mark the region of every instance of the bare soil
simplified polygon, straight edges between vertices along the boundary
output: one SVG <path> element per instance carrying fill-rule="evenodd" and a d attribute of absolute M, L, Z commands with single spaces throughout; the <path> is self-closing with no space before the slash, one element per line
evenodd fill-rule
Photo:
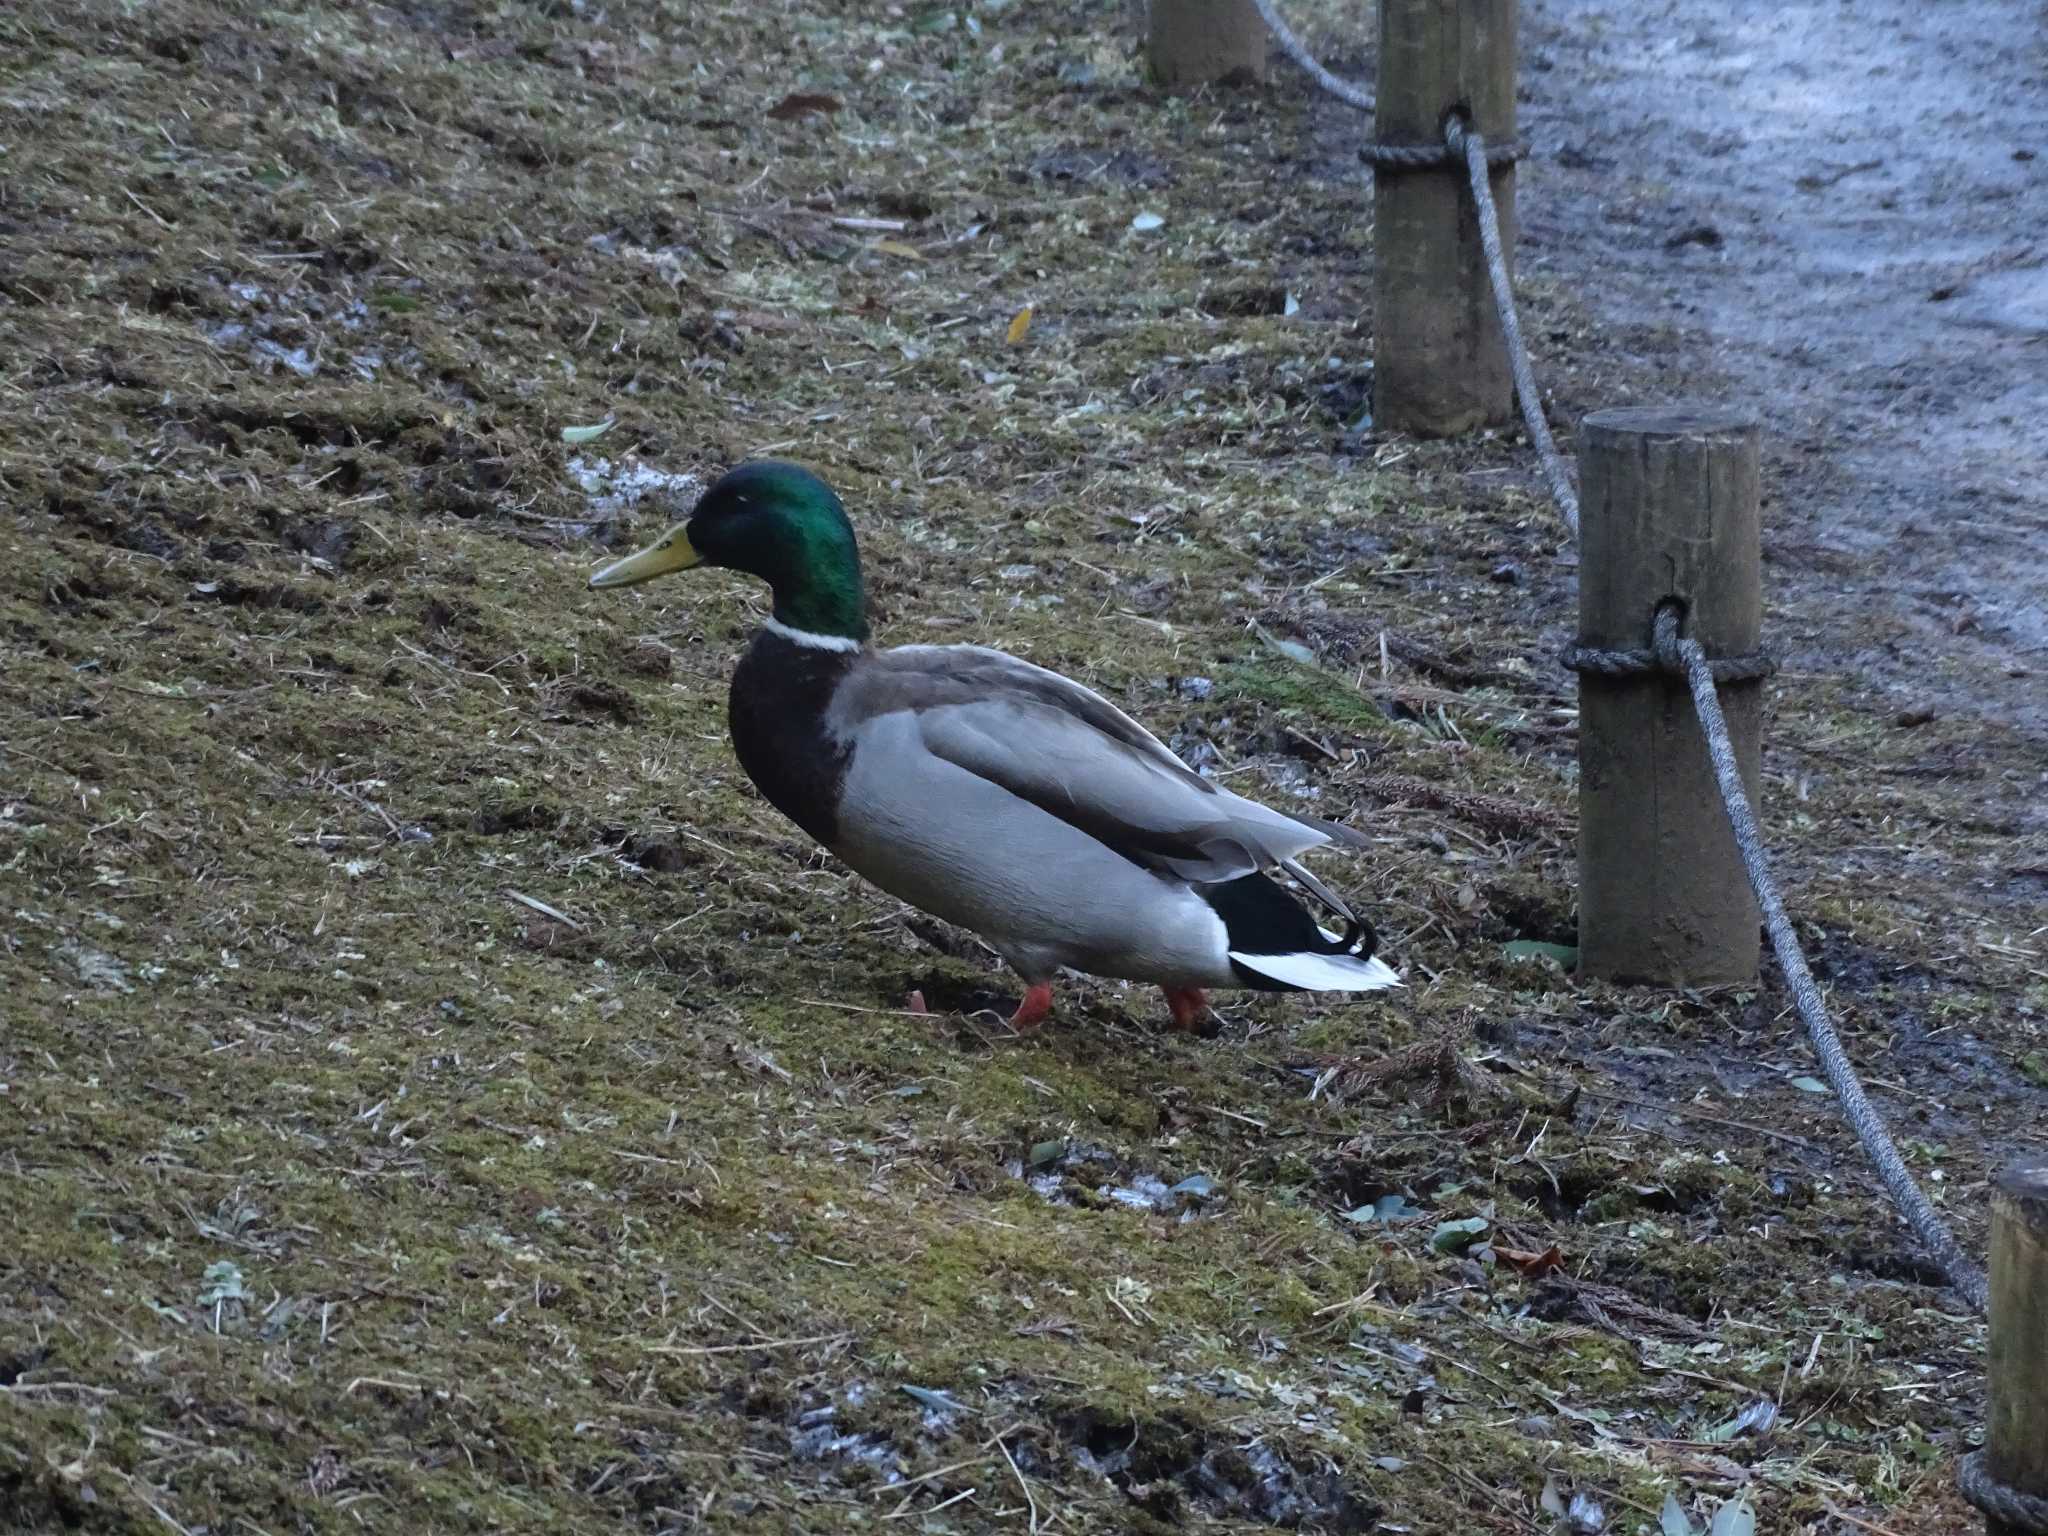
<path fill-rule="evenodd" d="M 1981 1420 L 1982 1330 L 1919 1258 L 1826 1102 L 1778 981 L 1710 995 L 1584 985 L 1514 942 L 1573 943 L 1573 688 L 1553 660 L 1572 623 L 1574 569 L 1516 439 L 1426 445 L 1351 432 L 1370 392 L 1371 221 L 1358 137 L 1292 80 L 1171 101 L 1143 84 L 1125 6 L 1054 0 L 974 7 L 106 4 L 0 13 L 0 1528 L 46 1531 L 1655 1530 L 1667 1494 L 1699 1515 L 1741 1491 L 1768 1532 L 1971 1530 L 1948 1479 Z M 1156 993 L 1077 981 L 1033 1038 L 993 1021 L 1015 988 L 974 943 L 863 888 L 757 800 L 724 740 L 724 685 L 760 594 L 722 578 L 591 595 L 589 567 L 679 512 L 702 477 L 766 451 L 808 459 L 844 490 L 864 539 L 884 639 L 993 642 L 1088 680 L 1231 783 L 1370 828 L 1377 854 L 1321 870 L 1367 904 L 1412 985 L 1392 999 L 1226 997 L 1213 1038 L 1170 1035 Z M 1788 433 L 1775 472 L 1773 627 L 1795 659 L 1771 690 L 1766 812 L 1795 907 L 1855 1055 L 1936 1200 L 1981 1245 L 1987 1174 L 2038 1134 L 2048 1095 L 2039 722 L 1983 691 L 2027 659 L 2026 588 L 1972 564 L 1974 629 L 1868 567 L 1868 525 L 1825 518 L 1874 467 Z M 1657 314 L 1631 271 L 1768 261 L 1731 232 L 1717 255 L 1581 215 L 1654 195 L 1567 176 L 1556 128 L 1595 91 L 1593 13 L 1531 6 L 1532 129 L 1524 287 L 1558 419 L 1738 379 L 1710 320 Z M 1303 29 L 1346 70 L 1350 14 L 1304 5 Z M 1803 394 L 1760 374 L 1748 386 L 1824 416 L 1823 368 Z M 1975 516 L 2022 525 L 1987 473 Z M 1875 375 L 1840 409 L 1876 433 Z"/>
<path fill-rule="evenodd" d="M 1539 156 L 1528 172 L 1523 264 L 1581 292 L 1607 343 L 1685 387 L 1757 409 L 1774 448 L 1768 555 L 1796 660 L 1869 679 L 1911 703 L 1979 714 L 2048 734 L 2048 237 L 2048 15 L 2038 0 L 1969 0 L 1932 9 L 1898 0 L 1867 4 L 1614 4 L 1535 0 L 1525 11 L 1526 112 Z"/>

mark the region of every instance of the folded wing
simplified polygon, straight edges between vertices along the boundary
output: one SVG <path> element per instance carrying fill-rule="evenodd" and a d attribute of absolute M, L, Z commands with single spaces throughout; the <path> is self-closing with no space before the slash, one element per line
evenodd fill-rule
<path fill-rule="evenodd" d="M 1288 815 L 1231 793 L 1194 773 L 1144 728 L 1091 690 L 1045 669 L 984 648 L 911 646 L 880 653 L 842 692 L 837 725 L 857 740 L 863 722 L 899 710 L 912 711 L 925 749 L 1077 828 L 1137 865 L 1196 883 L 1225 881 L 1292 862 L 1300 852 L 1335 841 L 1362 845 L 1365 839 L 1335 823 Z"/>

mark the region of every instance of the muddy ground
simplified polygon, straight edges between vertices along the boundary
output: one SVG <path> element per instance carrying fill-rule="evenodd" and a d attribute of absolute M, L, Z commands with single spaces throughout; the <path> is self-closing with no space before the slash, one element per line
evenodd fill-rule
<path fill-rule="evenodd" d="M 2048 11 L 2036 0 L 1972 0 L 1932 9 L 1898 0 L 1869 4 L 1615 4 L 1535 0 L 1525 9 L 1526 115 L 1541 159 L 1530 171 L 1524 266 L 1584 294 L 1604 340 L 1641 363 L 1687 374 L 1686 387 L 1758 409 L 1770 438 L 1775 472 L 1768 552 L 1796 658 L 1879 682 L 1914 701 L 2004 720 L 2048 737 L 2048 433 Z"/>
<path fill-rule="evenodd" d="M 0 968 L 0 1524 L 35 1531 L 1655 1530 L 1667 1495 L 1699 1517 L 1740 1492 L 1770 1533 L 1971 1529 L 1947 1482 L 1981 1422 L 1982 1329 L 1918 1256 L 1823 1097 L 1780 984 L 1701 995 L 1580 985 L 1523 942 L 1572 943 L 1573 691 L 1553 659 L 1572 622 L 1573 571 L 1518 440 L 1428 445 L 1352 433 L 1370 387 L 1371 202 L 1335 120 L 1292 79 L 1171 102 L 1142 84 L 1125 6 L 251 6 L 17 6 L 0 17 Z M 1017 1040 L 979 1009 L 1016 993 L 977 946 L 858 885 L 757 800 L 724 743 L 723 686 L 760 594 L 722 577 L 597 596 L 582 577 L 735 458 L 805 457 L 843 488 L 865 539 L 883 638 L 994 642 L 1087 679 L 1233 785 L 1370 828 L 1377 855 L 1322 872 L 1366 900 L 1412 986 L 1393 999 L 1227 997 L 1213 1039 L 1170 1035 L 1156 993 L 1075 982 L 1044 1032 Z M 1861 485 L 1857 443 L 1789 436 L 1773 455 L 1772 628 L 1795 654 L 1770 691 L 1766 809 L 1794 906 L 1855 1055 L 1935 1200 L 1981 1245 L 1987 1173 L 2034 1138 L 2048 1097 L 2038 722 L 1969 701 L 2025 658 L 2024 585 L 1988 620 L 1943 626 L 1814 489 Z M 1531 4 L 1531 131 L 1524 288 L 1559 417 L 1744 380 L 1722 318 L 1657 314 L 1626 278 L 1708 258 L 1763 289 L 1770 256 L 1729 234 L 1718 258 L 1644 226 L 1576 243 L 1587 214 L 1707 195 L 1568 180 L 1567 113 L 1595 81 L 1591 10 Z M 1943 694 L 1857 662 L 1892 633 L 1939 649 Z M 1363 73 L 1336 9 L 1302 8 L 1317 47 Z M 1830 410 L 1825 359 L 1795 409 Z"/>

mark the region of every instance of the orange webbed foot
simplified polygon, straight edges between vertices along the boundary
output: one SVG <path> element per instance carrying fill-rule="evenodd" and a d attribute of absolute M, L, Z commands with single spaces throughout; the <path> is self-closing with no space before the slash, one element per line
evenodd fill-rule
<path fill-rule="evenodd" d="M 1053 994 L 1050 981 L 1030 985 L 1016 1011 L 1007 1022 L 1012 1031 L 1022 1034 L 1033 1031 L 1051 1011 Z"/>
<path fill-rule="evenodd" d="M 1162 987 L 1172 1015 L 1172 1028 L 1179 1032 L 1192 1032 L 1198 1029 L 1209 1013 L 1210 1004 L 1207 992 L 1201 988 L 1184 988 Z"/>

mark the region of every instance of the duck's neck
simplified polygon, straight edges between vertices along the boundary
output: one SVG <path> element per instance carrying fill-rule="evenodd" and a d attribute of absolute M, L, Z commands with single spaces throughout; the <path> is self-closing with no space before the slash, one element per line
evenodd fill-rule
<path fill-rule="evenodd" d="M 824 649 L 856 650 L 869 638 L 859 557 L 849 539 L 843 548 L 809 549 L 796 571 L 773 580 L 773 620 L 787 639 Z"/>
<path fill-rule="evenodd" d="M 774 806 L 822 844 L 833 845 L 837 835 L 836 809 L 851 751 L 828 730 L 824 719 L 837 689 L 865 649 L 859 640 L 796 628 L 778 616 L 758 631 L 735 669 L 729 700 L 729 722 L 736 753 L 747 775 Z"/>

